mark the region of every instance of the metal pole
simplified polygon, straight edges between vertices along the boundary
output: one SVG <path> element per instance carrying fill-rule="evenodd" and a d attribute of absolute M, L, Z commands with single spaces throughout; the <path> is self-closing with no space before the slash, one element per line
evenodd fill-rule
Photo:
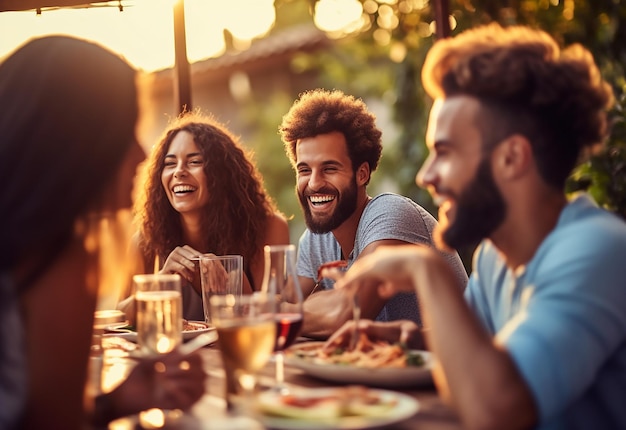
<path fill-rule="evenodd" d="M 185 17 L 184 12 L 184 0 L 178 0 L 174 5 L 174 27 L 175 49 L 175 66 L 174 95 L 178 112 L 188 111 L 192 110 L 191 95 L 191 79 L 190 68 L 187 56 L 186 49 Z"/>
<path fill-rule="evenodd" d="M 437 39 L 442 39 L 450 36 L 451 31 L 450 27 L 449 18 L 449 7 L 448 0 L 434 0 L 435 8 L 436 35 Z"/>

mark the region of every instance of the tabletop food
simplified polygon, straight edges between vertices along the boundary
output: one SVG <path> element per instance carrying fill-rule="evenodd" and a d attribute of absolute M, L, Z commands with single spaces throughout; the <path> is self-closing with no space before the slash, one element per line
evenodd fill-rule
<path fill-rule="evenodd" d="M 182 336 L 185 341 L 189 340 L 203 333 L 204 333 L 214 330 L 216 328 L 202 321 L 189 321 L 183 319 Z M 130 325 L 120 326 L 116 325 L 105 328 L 105 336 L 109 337 L 112 336 L 122 337 L 135 342 L 137 341 L 137 336 L 136 327 Z"/>
<path fill-rule="evenodd" d="M 392 344 L 382 341 L 374 341 L 368 338 L 366 334 L 360 333 L 355 347 L 352 351 L 339 346 L 330 351 L 326 351 L 317 344 L 312 345 L 310 349 L 304 348 L 295 349 L 294 354 L 299 357 L 313 360 L 318 363 L 335 364 L 343 364 L 367 368 L 402 368 L 410 366 L 424 366 L 425 362 L 424 358 L 419 351 L 412 351 L 400 344 Z"/>
<path fill-rule="evenodd" d="M 203 322 L 195 321 L 190 321 L 183 319 L 183 326 L 182 330 L 185 332 L 200 330 L 206 330 L 207 328 L 207 324 Z"/>
<path fill-rule="evenodd" d="M 385 395 L 379 390 L 374 390 L 357 385 L 343 387 L 337 387 L 330 390 L 305 390 L 293 392 L 285 395 L 269 393 L 259 398 L 259 407 L 263 413 L 276 416 L 313 420 L 320 420 L 351 416 L 380 416 L 386 414 L 398 404 L 397 397 Z"/>

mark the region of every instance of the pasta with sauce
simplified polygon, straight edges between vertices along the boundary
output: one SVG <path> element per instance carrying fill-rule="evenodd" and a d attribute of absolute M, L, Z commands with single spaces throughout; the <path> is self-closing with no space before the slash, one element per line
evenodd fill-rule
<path fill-rule="evenodd" d="M 299 351 L 296 353 L 302 357 L 312 359 L 319 363 L 334 364 L 343 364 L 367 368 L 377 368 L 381 367 L 394 368 L 403 368 L 409 366 L 420 366 L 424 365 L 424 359 L 420 354 L 408 350 L 400 344 L 392 344 L 382 341 L 371 341 L 364 333 L 360 333 L 357 344 L 353 350 L 347 350 L 339 346 L 334 350 L 327 352 L 319 347 L 314 350 L 308 351 Z"/>

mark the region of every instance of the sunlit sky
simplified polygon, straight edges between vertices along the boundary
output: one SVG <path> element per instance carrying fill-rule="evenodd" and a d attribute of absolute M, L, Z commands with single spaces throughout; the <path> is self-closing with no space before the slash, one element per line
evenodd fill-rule
<path fill-rule="evenodd" d="M 39 16 L 33 11 L 0 13 L 0 59 L 31 38 L 48 34 L 68 34 L 95 41 L 121 54 L 136 67 L 149 72 L 174 66 L 174 38 L 173 5 L 177 0 L 135 0 L 127 5 L 121 13 L 117 7 L 99 7 L 72 9 L 45 10 Z M 236 39 L 248 40 L 267 34 L 273 26 L 275 18 L 274 0 L 185 0 L 185 9 L 187 52 L 190 63 L 224 53 L 223 29 L 228 29 Z M 362 10 L 357 0 L 321 0 L 317 8 L 316 25 L 325 30 L 338 28 L 360 17 Z"/>

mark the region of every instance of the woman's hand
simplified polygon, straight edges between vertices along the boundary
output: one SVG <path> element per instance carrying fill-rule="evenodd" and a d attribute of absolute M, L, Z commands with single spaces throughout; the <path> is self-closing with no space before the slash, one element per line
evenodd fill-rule
<path fill-rule="evenodd" d="M 196 272 L 196 264 L 202 253 L 187 245 L 175 248 L 168 256 L 160 272 L 161 273 L 166 273 L 179 274 L 184 279 L 191 283 L 193 283 Z"/>
<path fill-rule="evenodd" d="M 154 408 L 187 410 L 205 393 L 206 374 L 203 369 L 201 356 L 197 351 L 191 354 L 184 355 L 176 350 L 161 356 L 141 359 L 122 383 L 112 391 L 97 398 L 94 419 L 97 423 L 105 423 L 120 417 L 135 414 L 143 410 Z"/>
<path fill-rule="evenodd" d="M 219 260 L 205 259 L 200 260 L 200 266 L 201 276 L 203 279 L 205 286 L 209 288 L 210 292 L 221 294 L 228 293 L 228 288 L 229 284 L 228 280 L 229 274 Z M 206 254 L 211 256 L 214 254 Z"/>
<path fill-rule="evenodd" d="M 417 324 L 409 320 L 402 320 L 387 322 L 380 322 L 369 320 L 360 320 L 357 329 L 359 333 L 364 333 L 371 341 L 384 341 L 391 344 L 396 343 L 401 343 L 406 345 L 412 349 L 424 349 L 424 345 L 422 335 L 420 329 Z M 350 344 L 354 330 L 354 321 L 348 321 L 327 340 L 323 347 L 323 351 L 331 352 L 338 347 L 347 348 Z"/>

